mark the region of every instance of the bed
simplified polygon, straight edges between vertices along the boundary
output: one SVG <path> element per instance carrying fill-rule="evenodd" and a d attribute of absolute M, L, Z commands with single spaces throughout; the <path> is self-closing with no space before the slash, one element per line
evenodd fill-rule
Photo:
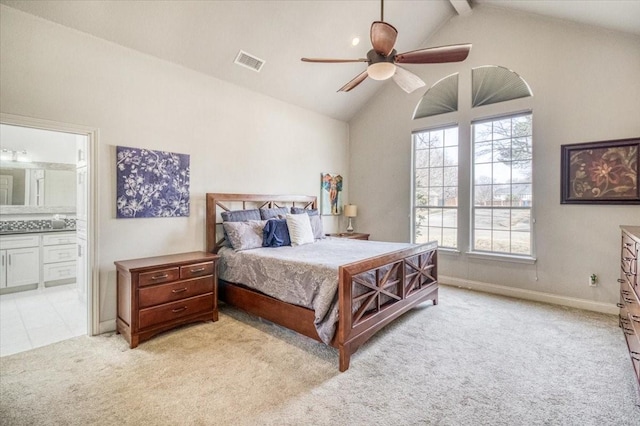
<path fill-rule="evenodd" d="M 438 302 L 437 259 L 437 246 L 435 242 L 417 245 L 341 239 L 332 242 L 321 240 L 307 246 L 247 249 L 241 256 L 228 249 L 222 225 L 222 214 L 239 210 L 289 208 L 293 207 L 303 211 L 312 211 L 318 208 L 316 196 L 206 193 L 206 239 L 208 252 L 221 254 L 218 297 L 227 304 L 337 348 L 339 355 L 339 371 L 346 371 L 349 367 L 351 355 L 380 329 L 420 303 L 430 300 L 435 306 Z M 309 250 L 309 246 L 327 251 L 347 249 L 347 244 L 355 244 L 353 250 L 373 255 L 343 256 L 347 263 L 341 264 L 322 258 L 315 267 L 322 274 L 333 268 L 335 290 L 330 296 L 333 301 L 326 312 L 317 313 L 317 306 L 308 306 L 293 299 L 274 295 L 269 287 L 259 288 L 255 282 L 243 283 L 240 275 L 224 271 L 226 267 L 242 265 L 244 272 L 250 271 L 251 258 L 263 264 L 283 262 L 282 258 L 269 260 L 270 253 L 279 253 L 281 257 L 287 258 L 297 251 Z M 300 287 L 311 286 L 314 276 L 308 274 L 297 274 Z M 252 274 L 263 278 L 263 282 L 293 279 L 285 276 L 269 277 L 260 272 Z M 277 270 L 288 271 L 293 268 L 277 266 Z"/>

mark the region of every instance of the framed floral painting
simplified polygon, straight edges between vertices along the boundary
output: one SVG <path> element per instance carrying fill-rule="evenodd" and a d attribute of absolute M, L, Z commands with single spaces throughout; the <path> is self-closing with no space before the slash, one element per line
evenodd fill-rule
<path fill-rule="evenodd" d="M 566 204 L 640 204 L 640 191 L 638 183 L 640 152 L 640 138 L 566 145 L 561 145 L 561 203 Z"/>
<path fill-rule="evenodd" d="M 190 210 L 190 196 L 189 192 L 190 178 L 190 155 L 118 146 L 116 150 L 117 202 L 117 218 L 136 218 L 189 216 Z"/>

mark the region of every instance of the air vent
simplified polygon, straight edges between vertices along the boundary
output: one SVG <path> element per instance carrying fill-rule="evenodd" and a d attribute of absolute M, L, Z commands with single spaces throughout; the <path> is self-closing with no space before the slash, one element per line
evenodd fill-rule
<path fill-rule="evenodd" d="M 259 73 L 265 62 L 265 61 L 247 53 L 241 50 L 240 50 L 234 62 L 234 63 L 250 69 Z"/>

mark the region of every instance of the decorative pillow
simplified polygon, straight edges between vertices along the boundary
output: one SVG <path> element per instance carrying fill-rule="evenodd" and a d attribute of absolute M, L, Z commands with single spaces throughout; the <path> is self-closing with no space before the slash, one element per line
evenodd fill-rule
<path fill-rule="evenodd" d="M 310 222 L 309 216 L 305 214 L 287 214 L 286 221 L 289 231 L 292 246 L 296 246 L 315 242 L 314 241 L 314 237 Z"/>
<path fill-rule="evenodd" d="M 241 222 L 251 220 L 261 221 L 260 213 L 258 209 L 249 209 L 247 210 L 225 211 L 220 214 L 224 222 Z"/>
<path fill-rule="evenodd" d="M 305 209 L 303 208 L 291 207 L 291 214 L 305 214 L 305 213 L 309 216 L 313 234 L 315 239 L 321 239 L 325 238 L 321 216 L 318 213 L 318 209 Z"/>
<path fill-rule="evenodd" d="M 263 230 L 267 221 L 253 220 L 249 220 L 242 222 L 232 222 L 234 221 L 223 222 L 223 227 L 227 238 L 234 250 L 238 251 L 262 247 L 263 237 Z"/>
<path fill-rule="evenodd" d="M 296 207 L 291 207 L 291 214 L 297 214 L 306 213 L 310 216 L 315 216 L 319 214 L 317 209 L 308 209 Z"/>
<path fill-rule="evenodd" d="M 263 231 L 263 238 L 262 247 L 278 247 L 291 245 L 290 234 L 287 225 L 286 219 L 269 219 L 266 224 Z"/>
<path fill-rule="evenodd" d="M 276 218 L 285 218 L 287 213 L 289 212 L 287 207 L 280 207 L 276 208 L 265 208 L 267 209 L 259 208 L 260 215 L 262 220 L 266 220 Z"/>
<path fill-rule="evenodd" d="M 312 230 L 313 235 L 315 239 L 321 239 L 325 238 L 321 216 L 317 215 L 309 215 L 310 222 Z"/>

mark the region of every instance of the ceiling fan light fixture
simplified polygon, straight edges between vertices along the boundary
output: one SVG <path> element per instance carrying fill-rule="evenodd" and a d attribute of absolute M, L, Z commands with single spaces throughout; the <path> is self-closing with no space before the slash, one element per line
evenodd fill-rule
<path fill-rule="evenodd" d="M 388 62 L 378 62 L 368 66 L 367 71 L 368 76 L 375 80 L 385 80 L 392 77 L 395 74 L 396 68 L 395 64 Z"/>

